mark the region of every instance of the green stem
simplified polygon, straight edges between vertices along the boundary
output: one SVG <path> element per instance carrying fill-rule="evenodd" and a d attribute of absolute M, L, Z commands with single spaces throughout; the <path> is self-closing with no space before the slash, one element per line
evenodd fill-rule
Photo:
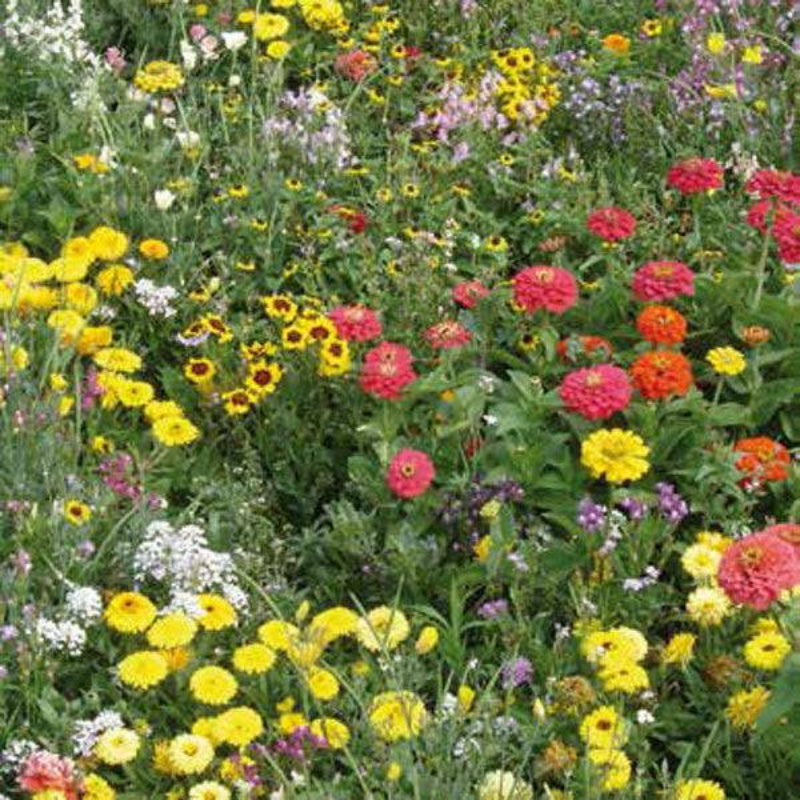
<path fill-rule="evenodd" d="M 758 281 L 752 307 L 755 311 L 759 307 L 766 277 L 766 264 L 769 251 L 769 232 L 764 234 L 762 247 L 759 261 L 756 267 L 756 273 Z"/>

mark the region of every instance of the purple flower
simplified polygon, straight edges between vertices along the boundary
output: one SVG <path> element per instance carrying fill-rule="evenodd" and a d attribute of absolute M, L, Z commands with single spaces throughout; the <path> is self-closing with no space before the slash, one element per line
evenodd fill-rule
<path fill-rule="evenodd" d="M 508 609 L 508 604 L 506 600 L 502 599 L 498 599 L 496 600 L 486 601 L 478 607 L 477 614 L 484 619 L 494 619 L 506 613 Z"/>
<path fill-rule="evenodd" d="M 597 504 L 589 497 L 585 497 L 578 503 L 578 510 L 576 518 L 577 523 L 588 533 L 592 533 L 598 531 L 604 526 L 606 518 L 606 510 L 604 506 Z"/>
<path fill-rule="evenodd" d="M 688 506 L 676 491 L 674 486 L 667 483 L 661 482 L 655 485 L 658 492 L 658 500 L 659 508 L 662 518 L 676 526 L 689 513 Z"/>
<path fill-rule="evenodd" d="M 533 676 L 533 668 L 530 661 L 522 657 L 519 657 L 504 664 L 501 671 L 501 685 L 505 690 L 513 689 L 530 682 Z"/>
<path fill-rule="evenodd" d="M 632 497 L 626 497 L 618 503 L 619 508 L 625 513 L 630 520 L 637 521 L 642 519 L 647 511 L 647 504 Z"/>

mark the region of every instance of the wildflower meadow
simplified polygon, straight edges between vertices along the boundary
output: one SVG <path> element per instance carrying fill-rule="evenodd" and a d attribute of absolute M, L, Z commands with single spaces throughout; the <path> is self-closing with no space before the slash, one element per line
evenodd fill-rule
<path fill-rule="evenodd" d="M 797 0 L 604 0 L 0 0 L 0 800 L 790 800 L 800 795 L 800 6 Z"/>

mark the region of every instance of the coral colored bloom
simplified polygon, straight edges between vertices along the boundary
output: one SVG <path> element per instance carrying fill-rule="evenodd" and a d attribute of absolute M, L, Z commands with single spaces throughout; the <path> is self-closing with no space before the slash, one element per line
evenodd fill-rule
<path fill-rule="evenodd" d="M 603 207 L 593 211 L 587 216 L 586 227 L 590 232 L 602 238 L 607 242 L 613 242 L 630 237 L 634 232 L 636 225 L 636 220 L 628 211 L 615 207 Z"/>
<path fill-rule="evenodd" d="M 394 400 L 398 399 L 402 389 L 415 380 L 417 376 L 412 367 L 412 356 L 409 350 L 401 345 L 390 342 L 383 342 L 367 352 L 364 357 L 359 378 L 359 384 L 364 392 L 385 399 Z"/>
<path fill-rule="evenodd" d="M 655 304 L 646 307 L 638 315 L 636 321 L 636 329 L 644 340 L 654 344 L 672 345 L 681 343 L 685 338 L 687 330 L 687 321 L 678 311 L 667 306 Z"/>
<path fill-rule="evenodd" d="M 681 295 L 690 296 L 694 294 L 693 279 L 693 274 L 690 268 L 681 262 L 669 261 L 655 261 L 646 263 L 634 273 L 631 284 L 632 291 L 637 299 L 643 302 L 671 300 Z"/>
<path fill-rule="evenodd" d="M 565 407 L 589 420 L 605 419 L 614 413 L 623 410 L 629 403 L 632 393 L 631 385 L 624 370 L 609 364 L 601 364 L 593 367 L 576 370 L 565 376 L 559 389 L 559 395 Z"/>
<path fill-rule="evenodd" d="M 449 349 L 459 347 L 469 343 L 471 337 L 468 331 L 461 325 L 457 322 L 450 320 L 446 320 L 430 326 L 423 335 L 426 340 L 433 348 L 440 349 Z"/>
<path fill-rule="evenodd" d="M 339 337 L 347 341 L 363 342 L 379 337 L 382 332 L 382 327 L 375 312 L 361 305 L 353 305 L 351 306 L 340 306 L 333 309 L 327 315 L 334 323 Z"/>
<path fill-rule="evenodd" d="M 566 339 L 560 340 L 556 345 L 556 354 L 561 361 L 568 362 L 572 362 L 576 361 L 578 355 L 590 356 L 596 352 L 605 357 L 610 357 L 613 352 L 613 348 L 610 342 L 603 338 L 598 336 L 584 335 L 573 335 Z"/>
<path fill-rule="evenodd" d="M 29 793 L 45 792 L 49 790 L 61 792 L 65 800 L 77 800 L 80 781 L 78 777 L 74 772 L 72 762 L 56 755 L 45 751 L 37 751 L 30 755 L 25 761 L 20 770 L 18 777 L 18 783 L 20 788 Z"/>
<path fill-rule="evenodd" d="M 719 584 L 733 602 L 744 604 L 763 612 L 785 590 L 800 584 L 800 562 L 792 545 L 771 534 L 759 532 L 736 541 L 728 547 L 722 557 L 717 576 Z"/>
<path fill-rule="evenodd" d="M 763 533 L 776 536 L 794 547 L 796 555 L 800 558 L 800 524 L 788 523 L 782 523 L 770 526 L 763 530 Z"/>
<path fill-rule="evenodd" d="M 341 54 L 335 59 L 334 66 L 335 70 L 346 79 L 356 82 L 360 81 L 365 77 L 375 71 L 377 64 L 373 56 L 365 51 L 359 50 L 354 50 Z"/>
<path fill-rule="evenodd" d="M 779 481 L 788 478 L 789 453 L 783 445 L 767 437 L 751 437 L 738 440 L 734 446 L 734 453 L 739 454 L 735 463 L 736 468 L 746 475 L 740 483 L 747 488 L 757 486 L 767 481 Z"/>
<path fill-rule="evenodd" d="M 514 302 L 529 314 L 541 308 L 560 315 L 574 305 L 577 299 L 577 285 L 573 276 L 563 268 L 537 265 L 525 268 L 516 274 L 512 280 Z"/>
<path fill-rule="evenodd" d="M 423 452 L 410 449 L 402 449 L 392 459 L 386 471 L 385 480 L 388 487 L 396 496 L 406 499 L 414 498 L 425 492 L 432 482 L 434 475 L 434 467 L 429 457 Z"/>
<path fill-rule="evenodd" d="M 477 280 L 460 282 L 452 290 L 451 296 L 454 302 L 464 308 L 472 308 L 483 298 L 489 295 L 489 289 Z"/>
<path fill-rule="evenodd" d="M 690 194 L 721 188 L 723 171 L 721 165 L 713 159 L 691 158 L 671 166 L 667 174 L 666 181 L 668 186 L 677 190 L 682 194 Z"/>
<path fill-rule="evenodd" d="M 693 382 L 690 363 L 682 354 L 668 351 L 652 351 L 640 355 L 628 369 L 634 386 L 645 399 L 652 400 L 661 400 L 673 396 L 682 396 L 687 393 Z"/>

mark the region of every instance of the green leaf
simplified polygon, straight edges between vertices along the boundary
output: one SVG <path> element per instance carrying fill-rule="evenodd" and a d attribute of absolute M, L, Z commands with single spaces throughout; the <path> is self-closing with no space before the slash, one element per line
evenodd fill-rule
<path fill-rule="evenodd" d="M 790 711 L 796 703 L 800 702 L 800 653 L 793 653 L 786 659 L 767 703 L 756 721 L 755 728 L 758 735 L 762 734 L 776 723 Z"/>

